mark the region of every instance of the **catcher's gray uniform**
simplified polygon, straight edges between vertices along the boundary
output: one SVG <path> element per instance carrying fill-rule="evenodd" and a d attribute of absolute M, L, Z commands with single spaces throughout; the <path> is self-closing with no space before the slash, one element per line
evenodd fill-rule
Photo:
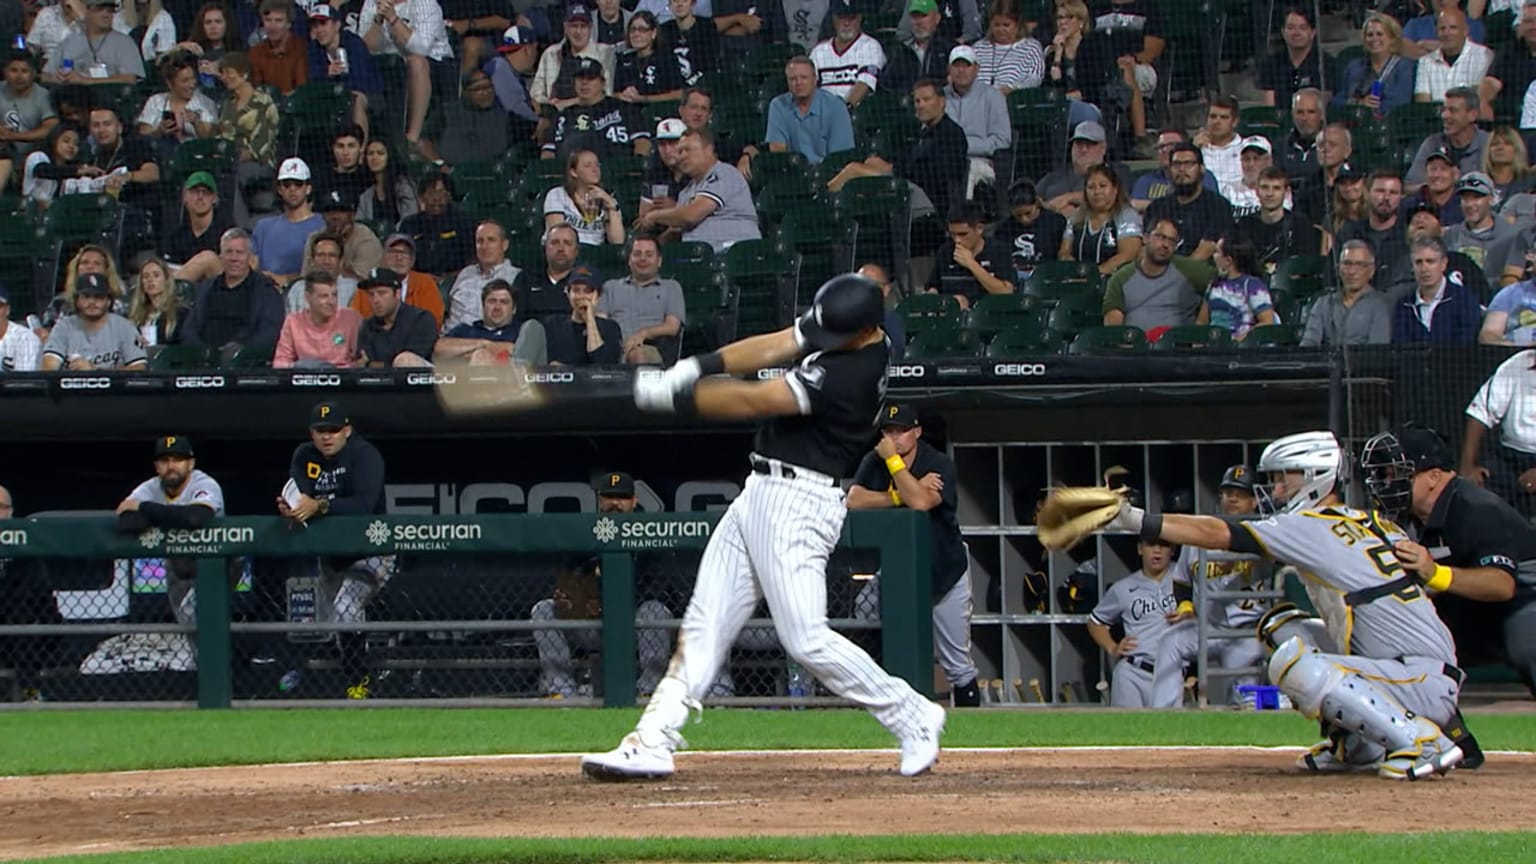
<path fill-rule="evenodd" d="M 1111 683 L 1111 704 L 1115 707 L 1150 707 L 1153 694 L 1153 677 L 1159 646 L 1170 628 L 1166 616 L 1175 610 L 1177 604 L 1172 589 L 1172 580 L 1167 572 L 1159 579 L 1151 579 L 1140 569 L 1111 584 L 1090 615 L 1090 620 L 1107 628 L 1123 621 L 1126 635 L 1135 638 L 1136 644 L 1131 655 L 1120 658 L 1113 669 Z"/>
<path fill-rule="evenodd" d="M 145 480 L 130 493 L 129 498 L 140 502 L 174 506 L 204 506 L 213 510 L 215 517 L 225 516 L 225 506 L 221 486 L 211 476 L 199 469 L 192 469 L 180 493 L 173 498 L 167 495 L 158 477 Z M 195 624 L 196 603 L 193 573 L 183 574 L 174 561 L 167 561 L 167 592 L 172 611 L 179 624 Z"/>
<path fill-rule="evenodd" d="M 1176 583 L 1191 584 L 1194 578 L 1204 578 L 1204 589 L 1211 591 L 1258 591 L 1268 589 L 1269 565 L 1256 556 L 1198 549 L 1186 545 L 1171 572 Z M 1181 707 L 1183 692 L 1183 668 L 1198 655 L 1198 620 L 1187 620 L 1172 626 L 1159 645 L 1150 707 Z M 1208 601 L 1198 613 L 1214 628 L 1248 629 L 1251 633 L 1258 621 L 1272 604 L 1267 599 L 1245 598 L 1225 601 Z M 1208 650 L 1220 668 L 1239 668 L 1259 665 L 1263 659 L 1263 646 L 1256 637 L 1242 639 L 1221 639 L 1208 641 Z M 1233 684 L 1255 683 L 1256 676 L 1231 678 Z"/>

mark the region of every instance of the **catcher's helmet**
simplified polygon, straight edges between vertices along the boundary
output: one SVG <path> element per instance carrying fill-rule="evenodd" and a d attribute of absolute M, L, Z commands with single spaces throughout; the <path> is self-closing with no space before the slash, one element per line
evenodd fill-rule
<path fill-rule="evenodd" d="M 1282 502 L 1275 502 L 1273 493 L 1274 482 L 1256 484 L 1255 491 L 1263 512 L 1291 512 L 1312 507 L 1333 491 L 1343 478 L 1343 451 L 1333 433 L 1325 431 L 1316 431 L 1285 436 L 1273 442 L 1263 451 L 1257 467 L 1259 472 L 1269 478 L 1274 473 L 1301 472 L 1305 484 Z"/>
<path fill-rule="evenodd" d="M 1398 433 L 1382 433 L 1368 440 L 1362 450 L 1360 460 L 1362 482 L 1370 496 L 1374 507 L 1394 515 L 1406 511 L 1412 505 L 1412 482 L 1416 473 L 1433 469 L 1452 470 L 1455 464 L 1449 448 L 1441 437 L 1432 429 L 1411 424 L 1403 426 Z"/>
<path fill-rule="evenodd" d="M 1252 470 L 1242 463 L 1228 467 L 1224 472 L 1217 489 L 1234 488 L 1250 493 L 1254 492 L 1254 479 Z"/>
<path fill-rule="evenodd" d="M 817 350 L 835 350 L 868 328 L 879 326 L 883 322 L 885 314 L 884 299 L 879 285 L 867 277 L 854 273 L 832 277 L 818 289 L 810 306 L 801 317 L 799 327 L 807 342 Z"/>

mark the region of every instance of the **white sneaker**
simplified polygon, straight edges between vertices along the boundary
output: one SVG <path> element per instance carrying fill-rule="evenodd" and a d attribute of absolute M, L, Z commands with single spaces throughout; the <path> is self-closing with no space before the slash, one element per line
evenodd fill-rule
<path fill-rule="evenodd" d="M 664 740 L 661 744 L 650 746 L 643 742 L 639 732 L 632 732 L 623 739 L 618 747 L 606 753 L 584 756 L 581 763 L 583 773 L 596 780 L 605 781 L 656 780 L 670 778 L 674 772 L 674 742 Z"/>
<path fill-rule="evenodd" d="M 1463 751 L 1442 734 L 1438 726 L 1425 718 L 1415 717 L 1418 735 L 1413 748 L 1390 753 L 1380 766 L 1378 775 L 1386 779 L 1411 781 L 1448 773 L 1465 759 Z"/>
<path fill-rule="evenodd" d="M 915 733 L 901 739 L 900 775 L 911 777 L 920 775 L 930 770 L 938 760 L 941 736 L 948 716 L 942 707 L 934 703 L 925 701 L 922 710 L 922 716 Z"/>

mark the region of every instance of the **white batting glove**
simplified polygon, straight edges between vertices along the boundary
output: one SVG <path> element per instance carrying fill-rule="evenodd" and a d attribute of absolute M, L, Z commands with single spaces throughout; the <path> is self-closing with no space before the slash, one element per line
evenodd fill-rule
<path fill-rule="evenodd" d="M 1145 510 L 1133 506 L 1124 501 L 1119 512 L 1110 522 L 1105 525 L 1103 530 L 1114 532 L 1125 532 L 1139 534 L 1142 528 L 1145 517 Z"/>
<path fill-rule="evenodd" d="M 664 372 L 663 376 L 674 393 L 680 393 L 692 388 L 701 377 L 702 371 L 698 362 L 695 358 L 690 357 L 680 361 Z"/>
<path fill-rule="evenodd" d="M 640 410 L 653 413 L 671 413 L 675 411 L 674 403 L 677 392 L 668 379 L 667 373 L 654 369 L 642 369 L 636 373 L 633 390 L 635 404 Z"/>

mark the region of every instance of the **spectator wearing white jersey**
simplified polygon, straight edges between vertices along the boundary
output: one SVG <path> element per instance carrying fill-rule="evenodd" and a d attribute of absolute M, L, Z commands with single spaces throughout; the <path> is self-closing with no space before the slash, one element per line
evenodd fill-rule
<path fill-rule="evenodd" d="M 0 286 L 0 374 L 37 371 L 41 345 L 36 335 L 25 326 L 13 324 L 9 321 L 10 307 L 8 291 L 4 286 Z"/>
<path fill-rule="evenodd" d="M 810 58 L 817 69 L 819 86 L 842 99 L 851 107 L 857 105 L 878 86 L 878 76 L 888 60 L 879 41 L 862 31 L 862 16 L 853 0 L 832 0 L 830 11 L 834 17 L 834 37 L 818 44 L 811 52 Z"/>

